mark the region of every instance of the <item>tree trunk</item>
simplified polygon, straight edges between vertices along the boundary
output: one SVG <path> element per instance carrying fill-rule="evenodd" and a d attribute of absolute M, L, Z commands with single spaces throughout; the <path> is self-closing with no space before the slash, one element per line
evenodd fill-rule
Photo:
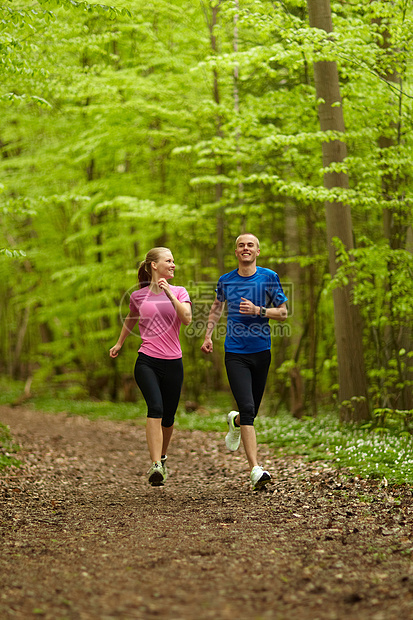
<path fill-rule="evenodd" d="M 14 379 L 18 379 L 22 377 L 21 367 L 21 363 L 20 359 L 23 347 L 24 340 L 29 322 L 31 308 L 27 305 L 24 311 L 19 322 L 19 329 L 17 335 L 16 344 L 14 352 L 14 357 L 12 367 L 12 375 Z"/>
<path fill-rule="evenodd" d="M 399 194 L 399 187 L 401 183 L 400 175 L 395 176 L 393 171 L 386 163 L 382 165 L 381 187 L 383 200 L 391 205 L 383 209 L 383 229 L 392 251 L 404 248 L 408 249 L 408 239 L 409 219 L 405 214 L 407 210 L 404 201 L 404 196 Z M 392 304 L 390 300 L 390 323 L 386 331 L 385 338 L 384 355 L 386 365 L 390 360 L 396 359 L 399 377 L 399 382 L 402 386 L 399 397 L 392 403 L 393 407 L 406 410 L 413 410 L 413 393 L 409 384 L 413 375 L 409 369 L 402 370 L 398 352 L 402 349 L 410 351 L 412 347 L 412 329 L 411 324 L 400 323 L 397 314 L 393 315 Z M 399 92 L 397 101 L 398 115 L 397 122 L 391 120 L 389 124 L 392 134 L 379 136 L 378 143 L 381 153 L 385 153 L 387 149 L 401 145 L 402 127 L 402 108 L 403 86 L 401 77 L 397 70 L 394 62 L 389 65 L 386 61 L 384 71 L 379 71 L 385 81 L 396 85 Z M 385 59 L 391 58 L 394 51 L 391 46 L 391 38 L 389 30 L 380 28 L 381 36 L 377 38 L 377 43 L 385 53 Z M 388 265 L 389 280 L 388 285 L 389 294 L 393 297 L 393 280 L 391 275 L 395 270 L 395 264 L 391 260 Z M 389 94 L 389 109 L 394 108 L 396 103 Z M 381 18 L 377 18 L 372 21 L 381 26 L 383 22 Z M 391 206 L 396 197 L 398 201 L 398 207 Z"/>
<path fill-rule="evenodd" d="M 287 262 L 286 269 L 287 280 L 293 284 L 294 304 L 294 323 L 295 327 L 290 339 L 290 349 L 294 351 L 298 350 L 304 323 L 303 314 L 300 280 L 302 270 L 298 262 Z M 300 252 L 299 235 L 299 226 L 297 210 L 297 206 L 288 201 L 285 203 L 285 244 L 292 256 L 299 256 Z M 297 357 L 295 366 L 289 371 L 290 381 L 290 410 L 293 416 L 300 417 L 304 414 L 304 389 Z"/>
<path fill-rule="evenodd" d="M 308 318 L 308 333 L 309 337 L 308 348 L 308 353 L 309 367 L 312 372 L 312 377 L 308 384 L 307 389 L 308 399 L 311 404 L 311 409 L 313 416 L 317 415 L 317 350 L 318 340 L 317 317 L 318 306 L 322 289 L 319 283 L 317 287 L 316 269 L 314 263 L 308 266 L 308 282 L 307 289 L 309 292 L 308 305 L 309 309 Z M 314 255 L 313 239 L 315 238 L 314 217 L 312 211 L 307 209 L 306 219 L 307 241 L 307 249 L 309 257 Z M 316 292 L 318 287 L 318 294 Z"/>
<path fill-rule="evenodd" d="M 333 293 L 335 326 L 335 334 L 337 349 L 339 380 L 340 413 L 343 420 L 361 421 L 369 418 L 368 395 L 362 343 L 362 325 L 358 308 L 352 302 L 352 288 L 351 283 L 345 287 L 336 288 Z M 321 131 L 345 131 L 337 67 L 335 62 L 329 61 L 314 62 L 314 73 L 317 98 L 321 101 L 318 110 Z M 349 205 L 336 201 L 325 203 L 330 275 L 334 276 L 336 272 L 336 253 L 333 243 L 333 238 L 339 238 L 348 251 L 353 248 L 351 211 Z M 332 32 L 331 6 L 329 0 L 307 0 L 309 14 L 310 26 Z M 343 162 L 347 154 L 346 144 L 339 140 L 323 142 L 323 164 L 325 168 L 336 162 Z M 348 176 L 342 172 L 326 172 L 324 176 L 324 184 L 327 189 L 336 187 L 348 189 Z"/>

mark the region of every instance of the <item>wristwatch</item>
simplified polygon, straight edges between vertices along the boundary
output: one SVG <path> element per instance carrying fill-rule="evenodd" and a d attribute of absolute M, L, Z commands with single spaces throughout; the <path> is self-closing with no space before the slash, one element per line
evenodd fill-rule
<path fill-rule="evenodd" d="M 266 313 L 267 311 L 266 307 L 261 306 L 260 309 L 260 317 L 266 317 Z"/>

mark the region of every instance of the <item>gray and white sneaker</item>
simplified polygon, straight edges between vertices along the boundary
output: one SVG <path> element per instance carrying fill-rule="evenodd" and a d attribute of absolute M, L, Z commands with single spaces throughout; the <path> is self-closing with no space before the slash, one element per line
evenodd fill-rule
<path fill-rule="evenodd" d="M 161 464 L 163 469 L 164 479 L 165 480 L 167 479 L 168 475 L 168 469 L 166 464 L 167 456 L 168 455 L 162 455 L 161 458 Z"/>
<path fill-rule="evenodd" d="M 162 466 L 161 461 L 153 462 L 151 467 L 147 473 L 148 477 L 148 482 L 153 486 L 162 486 L 165 480 L 164 471 Z"/>
<path fill-rule="evenodd" d="M 262 467 L 257 465 L 253 467 L 250 476 L 253 487 L 253 490 L 257 490 L 262 488 L 271 480 L 271 476 L 268 471 L 264 470 Z"/>
<path fill-rule="evenodd" d="M 235 451 L 239 449 L 241 438 L 241 431 L 240 427 L 236 427 L 234 423 L 235 418 L 239 415 L 237 411 L 231 411 L 227 417 L 227 421 L 229 428 L 228 433 L 225 438 L 226 447 L 231 451 Z"/>

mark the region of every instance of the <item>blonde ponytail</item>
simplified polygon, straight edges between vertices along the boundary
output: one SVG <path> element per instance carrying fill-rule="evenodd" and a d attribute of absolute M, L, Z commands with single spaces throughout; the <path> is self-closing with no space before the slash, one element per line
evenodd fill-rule
<path fill-rule="evenodd" d="M 155 247 L 148 251 L 144 260 L 140 264 L 138 269 L 138 273 L 139 289 L 143 288 L 149 285 L 152 279 L 152 268 L 151 263 L 159 261 L 162 253 L 166 252 L 170 252 L 169 248 L 163 247 Z"/>

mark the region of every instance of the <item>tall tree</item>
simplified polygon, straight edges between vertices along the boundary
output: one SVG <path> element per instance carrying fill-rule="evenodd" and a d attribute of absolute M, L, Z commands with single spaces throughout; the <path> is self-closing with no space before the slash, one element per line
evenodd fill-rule
<path fill-rule="evenodd" d="M 377 25 L 377 44 L 381 52 L 378 63 L 377 69 L 383 81 L 390 86 L 388 94 L 388 113 L 383 121 L 382 132 L 378 139 L 382 165 L 381 187 L 382 189 L 384 234 L 390 246 L 388 269 L 389 322 L 382 352 L 384 358 L 383 362 L 387 365 L 396 360 L 400 390 L 393 405 L 400 409 L 413 410 L 412 369 L 401 363 L 399 351 L 411 351 L 413 341 L 413 329 L 411 321 L 406 322 L 401 319 L 392 300 L 397 294 L 393 289 L 397 268 L 397 250 L 406 248 L 408 244 L 408 229 L 412 226 L 411 215 L 411 208 L 406 199 L 405 189 L 410 175 L 410 167 L 403 166 L 403 109 L 404 87 L 403 80 L 406 70 L 407 61 L 406 46 L 398 42 L 391 30 L 391 14 L 396 8 L 393 3 L 384 10 L 375 3 L 371 3 L 369 8 L 372 12 L 373 23 Z M 398 7 L 400 18 L 399 29 L 394 24 L 393 29 L 400 32 L 403 37 L 404 24 L 407 20 L 407 2 Z"/>
<path fill-rule="evenodd" d="M 358 307 L 352 303 L 352 283 L 333 289 L 335 328 L 339 377 L 339 396 L 341 403 L 341 414 L 343 419 L 362 420 L 369 418 L 367 381 L 363 354 L 362 325 Z M 331 276 L 335 275 L 337 267 L 337 258 L 334 239 L 339 238 L 347 250 L 353 249 L 353 231 L 350 205 L 344 201 L 334 197 L 336 187 L 345 191 L 348 187 L 348 177 L 342 165 L 347 155 L 346 142 L 339 138 L 334 139 L 326 138 L 322 144 L 325 189 L 332 190 L 325 204 L 325 209 L 329 255 L 329 267 Z M 344 135 L 345 129 L 337 65 L 332 60 L 315 60 L 314 65 L 314 74 L 317 98 L 319 102 L 318 111 L 321 131 L 326 132 L 335 132 Z M 307 0 L 310 26 L 332 34 L 333 28 L 330 0 Z"/>

